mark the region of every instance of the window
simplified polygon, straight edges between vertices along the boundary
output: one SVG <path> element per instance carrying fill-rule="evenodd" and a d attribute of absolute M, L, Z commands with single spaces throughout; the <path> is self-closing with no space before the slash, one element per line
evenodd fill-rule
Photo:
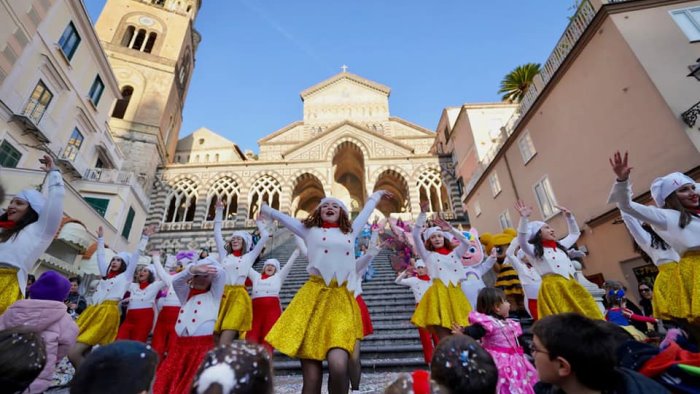
<path fill-rule="evenodd" d="M 691 42 L 696 41 L 700 41 L 700 7 L 692 7 L 694 8 L 689 8 L 670 11 L 671 16 L 679 27 Z"/>
<path fill-rule="evenodd" d="M 81 40 L 80 36 L 78 34 L 77 30 L 72 22 L 69 22 L 68 26 L 67 26 L 59 40 L 59 45 L 64 53 L 68 60 L 71 60 Z"/>
<path fill-rule="evenodd" d="M 494 172 L 489 178 L 489 183 L 491 188 L 492 194 L 495 198 L 501 191 L 501 186 L 496 172 Z"/>
<path fill-rule="evenodd" d="M 135 214 L 133 207 L 130 207 L 127 216 L 121 235 L 125 238 L 128 239 L 132 227 Z"/>
<path fill-rule="evenodd" d="M 419 175 L 416 185 L 419 191 L 419 201 L 422 202 L 429 202 L 430 212 L 449 211 L 449 200 L 446 188 L 445 187 L 441 180 L 440 174 L 437 170 L 431 169 L 433 170 L 427 170 Z"/>
<path fill-rule="evenodd" d="M 189 179 L 184 179 L 177 182 L 171 190 L 166 199 L 166 204 L 167 209 L 164 214 L 163 223 L 188 222 L 193 221 L 196 207 L 197 197 L 197 184 L 193 181 Z"/>
<path fill-rule="evenodd" d="M 134 36 L 135 32 L 135 27 L 133 26 L 127 26 L 127 27 L 124 34 L 122 38 L 121 45 L 128 48 Z"/>
<path fill-rule="evenodd" d="M 90 99 L 95 106 L 97 106 L 104 90 L 104 84 L 101 79 L 99 75 L 97 75 L 90 89 L 89 94 Z"/>
<path fill-rule="evenodd" d="M 121 91 L 122 98 L 117 101 L 113 110 L 112 117 L 123 119 L 131 98 L 133 94 L 133 87 L 129 86 L 124 86 Z"/>
<path fill-rule="evenodd" d="M 62 154 L 62 159 L 72 161 L 76 158 L 83 141 L 83 136 L 76 127 L 72 133 L 67 145 Z"/>
<path fill-rule="evenodd" d="M 475 214 L 477 217 L 481 215 L 482 212 L 479 201 L 477 199 L 474 203 L 473 207 Z"/>
<path fill-rule="evenodd" d="M 96 161 L 95 168 L 105 168 L 105 167 L 104 163 L 100 157 L 98 157 Z"/>
<path fill-rule="evenodd" d="M 556 208 L 556 200 L 553 193 L 551 185 L 546 175 L 542 180 L 534 185 L 534 190 L 536 199 L 539 207 L 542 214 L 545 219 L 549 218 L 558 212 Z"/>
<path fill-rule="evenodd" d="M 271 207 L 275 209 L 279 209 L 280 204 L 281 186 L 279 182 L 274 178 L 268 175 L 263 175 L 255 181 L 251 189 L 249 200 L 250 202 L 249 214 L 248 219 L 254 219 L 261 207 L 263 201 Z"/>
<path fill-rule="evenodd" d="M 90 197 L 84 197 L 85 201 L 96 211 L 104 218 L 109 204 L 109 199 L 98 198 Z"/>
<path fill-rule="evenodd" d="M 499 216 L 499 223 L 502 231 L 508 228 L 512 228 L 512 222 L 509 213 L 509 212 L 506 208 L 506 210 L 502 212 Z"/>
<path fill-rule="evenodd" d="M 52 99 L 53 95 L 47 88 L 45 84 L 40 80 L 36 86 L 25 108 L 24 115 L 30 118 L 36 126 L 40 121 L 48 106 Z"/>
<path fill-rule="evenodd" d="M 134 50 L 140 51 L 146 38 L 146 30 L 142 29 L 139 29 L 137 34 L 130 47 L 132 49 L 136 49 Z"/>
<path fill-rule="evenodd" d="M 8 142 L 5 139 L 0 145 L 0 166 L 8 168 L 15 168 L 19 162 L 21 157 L 21 153 Z"/>
<path fill-rule="evenodd" d="M 143 51 L 147 53 L 151 53 L 155 43 L 157 37 L 157 33 L 153 32 L 150 32 L 144 48 Z"/>
<path fill-rule="evenodd" d="M 208 193 L 208 207 L 206 220 L 210 221 L 214 220 L 216 201 L 222 201 L 224 205 L 223 216 L 223 220 L 234 220 L 238 209 L 238 203 L 239 187 L 236 181 L 229 177 L 223 177 L 216 181 Z"/>
<path fill-rule="evenodd" d="M 529 131 L 525 131 L 523 135 L 519 138 L 518 143 L 519 149 L 524 163 L 528 163 L 532 157 L 536 154 L 536 151 L 534 145 L 530 136 Z"/>

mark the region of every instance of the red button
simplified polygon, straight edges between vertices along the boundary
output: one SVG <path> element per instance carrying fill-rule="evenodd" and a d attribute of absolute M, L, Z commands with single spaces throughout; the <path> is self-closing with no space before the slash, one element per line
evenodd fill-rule
<path fill-rule="evenodd" d="M 181 323 L 181 321 L 182 320 L 178 319 L 178 323 Z"/>
<path fill-rule="evenodd" d="M 200 305 L 201 305 L 201 301 L 197 301 L 197 304 Z"/>
<path fill-rule="evenodd" d="M 192 320 L 193 324 L 195 321 L 194 317 Z"/>
<path fill-rule="evenodd" d="M 184 314 L 184 310 L 180 310 L 181 315 L 183 312 Z"/>

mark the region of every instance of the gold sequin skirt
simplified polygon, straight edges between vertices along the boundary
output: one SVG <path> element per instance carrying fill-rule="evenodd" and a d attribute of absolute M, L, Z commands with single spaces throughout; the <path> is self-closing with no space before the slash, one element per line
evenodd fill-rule
<path fill-rule="evenodd" d="M 659 271 L 654 283 L 654 292 L 652 301 L 654 317 L 667 320 L 672 319 L 687 319 L 690 314 L 690 303 L 681 274 L 678 263 L 667 263 L 658 267 Z"/>
<path fill-rule="evenodd" d="M 265 340 L 282 353 L 290 357 L 304 359 L 323 360 L 331 348 L 341 348 L 352 354 L 356 341 L 363 338 L 363 327 L 359 307 L 354 297 L 344 284 L 338 285 L 335 279 L 327 286 L 321 277 L 312 275 L 296 294 L 268 334 Z"/>
<path fill-rule="evenodd" d="M 631 325 L 627 325 L 629 326 L 619 326 L 621 327 L 631 335 L 636 341 L 643 342 L 647 340 L 648 338 L 643 332 Z"/>
<path fill-rule="evenodd" d="M 415 325 L 422 328 L 426 328 L 430 326 L 437 326 L 452 329 L 453 322 L 463 327 L 468 325 L 468 316 L 472 309 L 472 307 L 462 291 L 460 286 L 456 286 L 451 284 L 447 286 L 439 279 L 434 279 L 432 284 L 426 292 L 417 307 L 410 321 Z"/>
<path fill-rule="evenodd" d="M 682 281 L 685 288 L 686 296 L 690 303 L 690 311 L 688 319 L 691 323 L 700 324 L 700 251 L 689 251 L 684 254 L 679 262 L 679 270 Z"/>
<path fill-rule="evenodd" d="M 557 274 L 550 274 L 543 276 L 540 289 L 538 295 L 538 317 L 541 319 L 547 316 L 562 313 L 571 312 L 575 312 L 590 318 L 604 320 L 603 315 L 589 292 L 574 278 L 566 278 Z"/>
<path fill-rule="evenodd" d="M 226 285 L 224 291 L 214 330 L 216 334 L 224 330 L 236 331 L 241 333 L 252 330 L 252 302 L 248 293 L 243 285 Z"/>
<path fill-rule="evenodd" d="M 98 345 L 106 345 L 111 343 L 116 339 L 120 321 L 120 313 L 117 300 L 106 300 L 99 304 L 90 306 L 81 313 L 76 323 L 79 329 L 79 333 L 76 342 L 93 346 Z"/>
<path fill-rule="evenodd" d="M 4 313 L 7 308 L 15 302 L 23 298 L 19 285 L 17 277 L 18 268 L 2 267 L 0 270 L 0 314 Z"/>

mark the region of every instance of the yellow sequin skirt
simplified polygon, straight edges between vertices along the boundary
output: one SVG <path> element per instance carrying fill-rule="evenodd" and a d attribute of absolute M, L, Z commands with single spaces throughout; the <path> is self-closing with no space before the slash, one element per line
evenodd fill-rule
<path fill-rule="evenodd" d="M 216 334 L 224 330 L 236 331 L 240 333 L 251 330 L 252 326 L 252 302 L 248 293 L 243 285 L 226 285 L 224 291 L 214 330 Z"/>
<path fill-rule="evenodd" d="M 652 302 L 654 317 L 661 319 L 687 319 L 690 314 L 690 301 L 680 274 L 679 264 L 675 263 L 667 263 L 658 267 L 659 271 L 654 283 L 654 292 Z"/>
<path fill-rule="evenodd" d="M 538 317 L 541 319 L 547 316 L 562 313 L 571 312 L 575 312 L 590 318 L 604 320 L 603 314 L 596 304 L 590 293 L 574 278 L 566 278 L 557 274 L 549 274 L 543 276 L 537 300 L 538 312 Z"/>
<path fill-rule="evenodd" d="M 282 353 L 294 358 L 318 360 L 325 359 L 328 351 L 334 348 L 344 349 L 349 353 L 353 352 L 356 341 L 363 338 L 363 329 L 360 311 L 354 296 L 350 293 L 345 285 L 338 285 L 335 279 L 327 286 L 321 277 L 312 275 L 308 281 L 301 287 L 268 334 L 265 340 Z"/>
<path fill-rule="evenodd" d="M 432 284 L 426 292 L 417 307 L 410 321 L 415 325 L 422 328 L 426 328 L 430 326 L 437 326 L 452 329 L 453 322 L 463 327 L 468 325 L 468 316 L 472 309 L 472 307 L 459 286 L 451 285 L 447 286 L 439 279 L 434 279 Z"/>
<path fill-rule="evenodd" d="M 0 270 L 0 314 L 4 313 L 7 308 L 15 302 L 23 298 L 19 285 L 17 277 L 18 268 L 2 267 Z"/>
<path fill-rule="evenodd" d="M 690 311 L 688 319 L 691 323 L 700 323 L 700 251 L 689 251 L 684 254 L 679 262 L 679 270 L 682 281 L 685 288 L 686 296 L 690 303 Z"/>
<path fill-rule="evenodd" d="M 76 322 L 79 329 L 79 333 L 76 342 L 93 346 L 98 345 L 106 345 L 112 343 L 115 339 L 118 331 L 120 320 L 120 313 L 117 300 L 106 300 L 99 304 L 90 306 L 82 312 Z"/>
<path fill-rule="evenodd" d="M 619 326 L 621 327 L 626 331 L 637 341 L 641 342 L 645 342 L 648 338 L 643 332 L 631 325 L 627 325 L 629 326 Z"/>

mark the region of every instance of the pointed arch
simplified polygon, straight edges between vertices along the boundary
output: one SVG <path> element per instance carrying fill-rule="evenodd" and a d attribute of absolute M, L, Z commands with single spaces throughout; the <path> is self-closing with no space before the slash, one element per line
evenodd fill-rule
<path fill-rule="evenodd" d="M 263 202 L 267 203 L 271 207 L 275 209 L 280 209 L 281 185 L 277 179 L 267 173 L 257 178 L 251 188 L 248 201 L 249 201 L 249 212 L 248 219 L 254 219 L 261 207 Z"/>
<path fill-rule="evenodd" d="M 217 179 L 209 189 L 207 195 L 207 213 L 206 220 L 209 221 L 214 220 L 216 203 L 221 200 L 224 205 L 223 216 L 223 220 L 233 220 L 237 214 L 240 191 L 240 185 L 232 177 L 224 176 Z"/>
<path fill-rule="evenodd" d="M 197 182 L 187 177 L 176 182 L 169 193 L 165 201 L 166 210 L 163 219 L 163 223 L 192 222 L 194 217 L 197 199 Z"/>
<path fill-rule="evenodd" d="M 446 188 L 441 178 L 439 170 L 434 168 L 427 168 L 418 175 L 416 183 L 419 193 L 419 200 L 421 203 L 425 201 L 429 202 L 430 212 L 451 211 L 449 196 Z"/>

